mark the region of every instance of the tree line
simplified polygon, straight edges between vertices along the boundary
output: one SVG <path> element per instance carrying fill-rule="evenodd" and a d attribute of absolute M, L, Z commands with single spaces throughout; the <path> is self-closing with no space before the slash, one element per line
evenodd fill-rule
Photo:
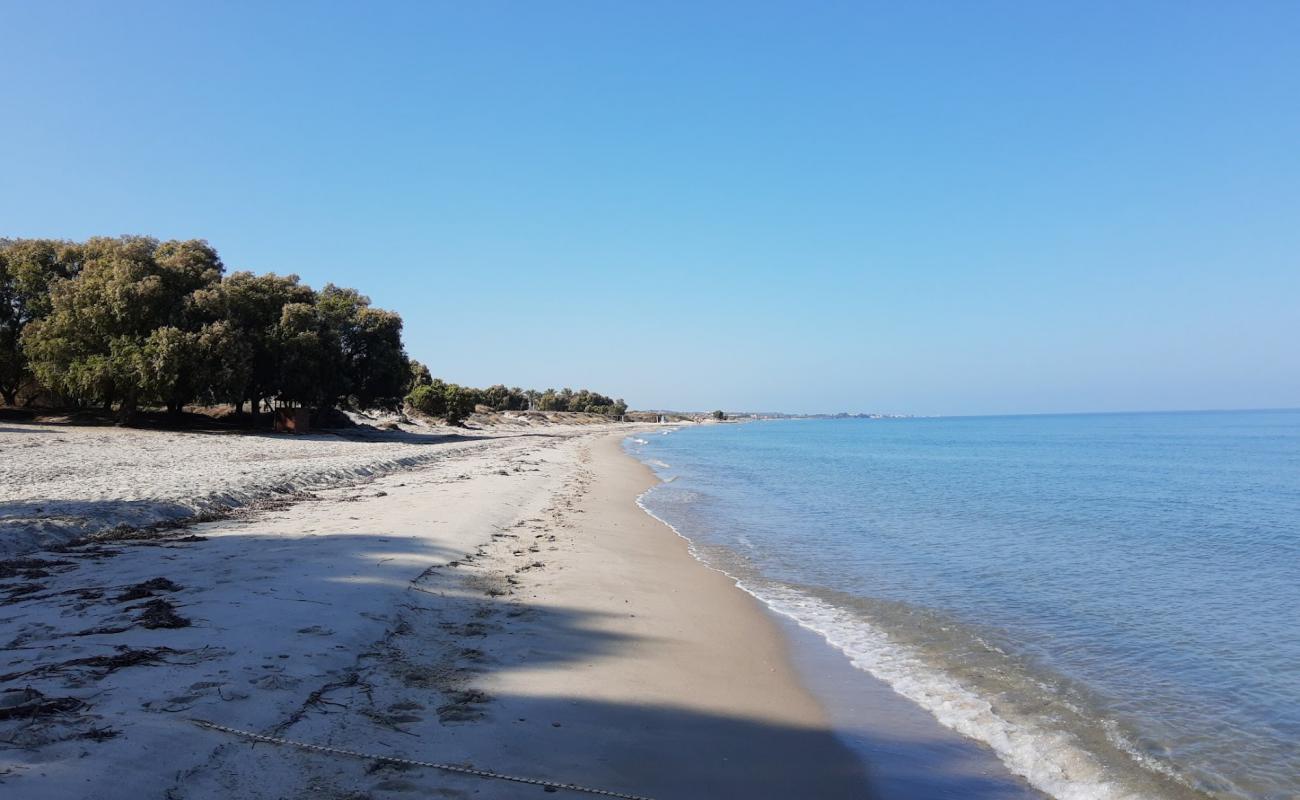
<path fill-rule="evenodd" d="M 316 292 L 294 275 L 227 273 L 216 251 L 203 240 L 165 241 L 143 236 L 96 237 L 80 243 L 38 239 L 0 241 L 0 396 L 13 405 L 20 391 L 51 394 L 68 405 L 116 407 L 126 416 L 142 407 L 164 407 L 175 414 L 190 403 L 229 404 L 241 412 L 246 403 L 255 416 L 267 400 L 328 409 L 348 401 L 363 406 L 399 403 L 407 384 L 408 361 L 401 342 L 401 317 L 374 306 L 356 290 L 329 285 Z"/>
<path fill-rule="evenodd" d="M 240 414 L 247 406 L 256 424 L 258 414 L 270 401 L 320 410 L 341 407 L 398 409 L 404 401 L 423 412 L 459 423 L 480 404 L 499 410 L 570 410 L 622 415 L 626 404 L 589 391 L 533 392 L 496 386 L 478 391 L 435 380 L 424 366 L 408 359 L 403 346 L 401 316 L 375 306 L 358 291 L 329 284 L 315 291 L 294 275 L 227 273 L 216 251 L 205 240 L 163 241 L 145 236 L 95 237 L 82 242 L 45 239 L 0 239 L 0 399 L 7 405 L 44 396 L 66 406 L 116 409 L 125 417 L 142 408 L 164 408 L 176 414 L 187 404 L 230 405 Z"/>
<path fill-rule="evenodd" d="M 460 422 L 479 405 L 495 411 L 563 411 L 597 413 L 618 418 L 627 412 L 627 404 L 621 399 L 616 399 L 585 389 L 576 392 L 571 389 L 536 391 L 497 384 L 484 389 L 476 389 L 448 383 L 433 377 L 425 366 L 417 361 L 411 361 L 411 389 L 405 399 L 406 406 L 430 416 L 444 417 L 453 424 Z"/>

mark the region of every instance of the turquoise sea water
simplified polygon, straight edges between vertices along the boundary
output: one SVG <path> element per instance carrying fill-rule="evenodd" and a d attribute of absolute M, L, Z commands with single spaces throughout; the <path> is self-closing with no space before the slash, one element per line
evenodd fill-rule
<path fill-rule="evenodd" d="M 879 420 L 786 421 L 694 427 L 641 435 L 626 445 L 668 481 L 645 495 L 643 505 L 691 540 L 699 558 L 736 576 L 745 589 L 808 628 L 953 729 L 990 745 L 1011 769 L 1056 798 L 1214 797 L 1289 798 L 1300 796 L 1300 412 L 1281 411 Z"/>

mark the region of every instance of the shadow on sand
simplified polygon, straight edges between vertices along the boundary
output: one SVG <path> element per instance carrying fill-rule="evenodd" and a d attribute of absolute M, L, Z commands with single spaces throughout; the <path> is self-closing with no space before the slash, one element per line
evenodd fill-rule
<path fill-rule="evenodd" d="M 476 558 L 451 548 L 375 533 L 282 536 L 254 533 L 249 533 L 139 546 L 73 549 L 57 557 L 75 564 L 9 580 L 41 587 L 5 603 L 0 639 L 23 647 L 4 670 L 14 676 L 0 691 L 32 686 L 50 697 L 90 686 L 96 723 L 126 732 L 79 746 L 118 765 L 99 797 L 162 796 L 175 775 L 151 772 L 152 761 L 139 759 L 136 726 L 166 726 L 169 747 L 180 753 L 238 755 L 255 746 L 185 723 L 189 716 L 312 742 L 336 741 L 354 749 L 414 759 L 474 764 L 483 768 L 668 800 L 903 797 L 921 800 L 1012 797 L 1001 781 L 968 775 L 957 781 L 937 750 L 923 766 L 883 795 L 864 761 L 828 730 L 663 705 L 610 702 L 591 696 L 486 695 L 476 688 L 511 670 L 581 670 L 602 658 L 656 643 L 611 630 L 606 617 L 585 610 L 541 605 L 494 589 L 453 566 Z M 543 793 L 537 786 L 513 784 L 323 755 L 281 753 L 274 758 L 320 762 L 354 798 L 417 797 L 532 798 Z M 111 598 L 123 588 L 161 575 L 183 588 L 157 597 L 173 605 L 189 625 L 168 630 L 122 629 L 123 607 Z M 75 635 L 77 654 L 170 647 L 162 659 L 99 675 L 72 664 L 54 644 Z M 251 788 L 264 778 L 253 773 L 212 777 L 199 766 L 186 779 L 195 796 L 218 796 L 231 782 Z M 45 758 L 25 719 L 0 721 L 0 737 Z M 926 745 L 881 733 L 875 749 L 884 755 Z M 240 702 L 228 692 L 251 684 L 264 690 Z M 76 735 L 80 722 L 70 718 L 56 735 Z M 184 715 L 170 713 L 176 697 L 184 698 Z M 193 663 L 171 654 L 209 653 Z M 692 681 L 691 665 L 682 665 L 682 685 Z M 284 671 L 290 665 L 307 665 L 297 678 Z M 68 797 L 52 785 L 42 797 Z M 42 788 L 36 781 L 14 785 L 17 790 Z"/>

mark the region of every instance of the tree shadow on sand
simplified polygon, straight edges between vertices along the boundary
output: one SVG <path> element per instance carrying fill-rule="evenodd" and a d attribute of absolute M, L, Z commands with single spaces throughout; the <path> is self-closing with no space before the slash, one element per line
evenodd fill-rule
<path fill-rule="evenodd" d="M 260 796 L 269 775 L 315 797 L 314 782 L 327 773 L 336 796 L 356 798 L 433 797 L 522 798 L 541 795 L 540 787 L 251 743 L 192 724 L 192 717 L 312 743 L 332 743 L 381 756 L 460 764 L 563 783 L 574 783 L 665 800 L 894 797 L 923 798 L 1013 798 L 999 780 L 967 776 L 956 782 L 937 751 L 924 774 L 911 775 L 905 793 L 882 794 L 868 765 L 830 731 L 708 711 L 571 696 L 490 694 L 494 678 L 516 670 L 582 670 L 597 660 L 657 644 L 620 631 L 607 614 L 537 603 L 513 591 L 509 575 L 475 553 L 382 533 L 274 535 L 250 532 L 132 546 L 71 548 L 58 557 L 72 563 L 40 578 L 40 591 L 6 604 L 0 639 L 16 649 L 5 671 L 20 675 L 0 690 L 36 692 L 45 706 L 65 709 L 42 718 L 0 720 L 0 737 L 39 761 L 80 756 L 60 749 L 70 741 L 113 771 L 96 789 L 98 798 L 161 796 L 172 787 L 183 797 Z M 164 631 L 141 626 L 139 608 L 120 600 L 125 590 L 165 577 L 172 585 L 154 593 L 189 624 Z M 193 754 L 182 785 L 138 753 L 160 729 L 173 753 Z M 135 660 L 130 666 L 107 672 L 87 669 L 87 658 L 112 655 Z M 47 789 L 40 797 L 77 796 L 26 777 L 13 785 L 17 793 Z M 925 744 L 896 740 L 881 732 L 880 752 Z M 60 643 L 75 640 L 76 659 Z M 689 666 L 683 666 L 682 684 L 692 680 Z"/>

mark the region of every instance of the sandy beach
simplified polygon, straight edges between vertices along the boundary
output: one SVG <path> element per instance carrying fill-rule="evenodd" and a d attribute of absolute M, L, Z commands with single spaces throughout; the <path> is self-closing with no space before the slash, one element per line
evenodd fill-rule
<path fill-rule="evenodd" d="M 0 785 L 8 796 L 49 798 L 532 797 L 544 787 L 253 741 L 196 724 L 199 719 L 245 731 L 387 758 L 442 763 L 638 796 L 662 798 L 867 797 L 865 770 L 829 729 L 826 714 L 797 678 L 780 631 L 752 598 L 690 556 L 683 540 L 639 509 L 634 500 L 656 479 L 619 447 L 629 428 L 590 428 L 510 430 L 474 438 L 333 443 L 331 471 L 352 464 L 332 483 L 300 465 L 295 469 L 311 493 L 286 493 L 283 502 L 137 539 L 104 541 L 27 554 L 4 563 L 0 617 Z M 37 501 L 129 499 L 133 457 L 148 462 L 148 447 L 113 462 L 119 477 L 84 476 L 77 491 L 33 483 L 0 501 L 8 515 Z M 0 434 L 3 450 L 37 461 L 42 440 L 75 431 L 9 424 Z M 234 449 L 255 446 L 272 463 L 303 441 L 278 437 L 227 437 Z M 210 496 L 221 488 L 203 483 L 190 496 Z"/>

